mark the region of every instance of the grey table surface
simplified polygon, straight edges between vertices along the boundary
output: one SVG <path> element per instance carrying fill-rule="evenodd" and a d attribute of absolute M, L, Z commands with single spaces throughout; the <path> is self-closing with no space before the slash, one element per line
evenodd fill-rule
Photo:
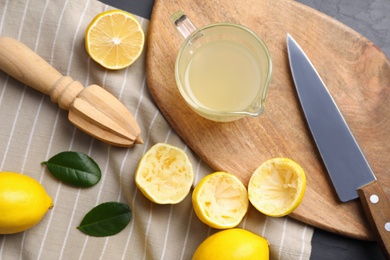
<path fill-rule="evenodd" d="M 297 0 L 297 1 L 322 12 L 352 28 L 370 40 L 384 52 L 390 58 L 390 0 Z M 376 242 L 362 241 L 333 234 L 316 228 L 312 240 L 312 250 L 311 259 L 316 260 L 329 259 L 336 260 L 343 259 L 366 260 L 384 259 L 383 255 L 380 250 Z M 138 1 L 118 0 L 99 0 L 115 7 L 126 10 L 143 17 L 149 19 L 153 8 L 154 0 L 142 0 Z"/>

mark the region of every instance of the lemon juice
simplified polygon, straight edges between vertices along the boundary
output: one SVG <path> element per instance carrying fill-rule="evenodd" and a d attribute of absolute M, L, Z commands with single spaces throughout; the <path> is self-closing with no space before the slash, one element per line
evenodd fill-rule
<path fill-rule="evenodd" d="M 207 43 L 195 50 L 185 72 L 185 80 L 188 94 L 196 105 L 208 109 L 218 111 L 233 112 L 242 111 L 250 107 L 253 101 L 257 99 L 261 83 L 260 74 L 260 65 L 258 60 L 245 45 L 226 40 L 220 40 Z"/>

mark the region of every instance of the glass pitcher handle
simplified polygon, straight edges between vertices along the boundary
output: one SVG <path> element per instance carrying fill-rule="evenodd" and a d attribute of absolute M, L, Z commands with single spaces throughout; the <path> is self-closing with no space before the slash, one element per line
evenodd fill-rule
<path fill-rule="evenodd" d="M 171 20 L 175 25 L 178 30 L 184 38 L 187 38 L 193 31 L 197 30 L 197 29 L 191 21 L 183 11 L 180 10 L 176 12 L 170 17 Z"/>

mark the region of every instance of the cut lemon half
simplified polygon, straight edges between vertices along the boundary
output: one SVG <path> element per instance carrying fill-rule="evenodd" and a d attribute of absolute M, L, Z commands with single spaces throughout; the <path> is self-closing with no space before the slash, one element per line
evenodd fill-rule
<path fill-rule="evenodd" d="M 236 227 L 240 223 L 247 212 L 249 204 L 247 191 L 246 188 L 240 180 L 235 176 L 229 173 L 223 172 L 215 172 L 204 177 L 196 186 L 193 192 L 192 197 L 193 207 L 196 214 L 201 221 L 211 227 L 218 229 L 223 229 Z"/>
<path fill-rule="evenodd" d="M 136 17 L 129 13 L 121 10 L 111 10 L 99 14 L 92 20 L 87 29 L 85 35 L 85 40 L 86 50 L 92 59 L 107 69 L 117 70 L 125 68 L 131 65 L 138 59 L 142 52 L 144 46 L 145 38 L 143 30 L 139 22 Z"/>
<path fill-rule="evenodd" d="M 255 171 L 251 177 L 248 186 L 249 199 L 252 205 L 263 214 L 274 217 L 281 217 L 289 214 L 297 208 L 303 199 L 306 187 L 306 177 L 304 171 L 300 165 L 294 161 L 288 158 L 272 158 L 261 164 Z"/>
<path fill-rule="evenodd" d="M 157 143 L 146 152 L 140 161 L 135 176 L 135 183 L 140 190 L 147 198 L 156 203 L 161 204 L 175 204 L 181 202 L 189 193 L 194 180 L 194 175 L 192 165 L 188 157 L 184 151 L 172 145 L 161 143 Z"/>

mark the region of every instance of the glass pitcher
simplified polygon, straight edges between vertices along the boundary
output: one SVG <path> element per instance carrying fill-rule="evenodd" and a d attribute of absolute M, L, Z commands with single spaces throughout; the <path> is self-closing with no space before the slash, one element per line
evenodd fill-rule
<path fill-rule="evenodd" d="M 267 46 L 259 36 L 249 29 L 241 25 L 229 23 L 221 23 L 211 24 L 198 29 L 193 24 L 181 10 L 171 16 L 171 20 L 185 39 L 180 48 L 175 65 L 175 79 L 180 92 L 188 105 L 198 114 L 210 120 L 222 122 L 237 120 L 245 116 L 258 116 L 264 111 L 264 103 L 272 72 L 272 62 Z"/>

